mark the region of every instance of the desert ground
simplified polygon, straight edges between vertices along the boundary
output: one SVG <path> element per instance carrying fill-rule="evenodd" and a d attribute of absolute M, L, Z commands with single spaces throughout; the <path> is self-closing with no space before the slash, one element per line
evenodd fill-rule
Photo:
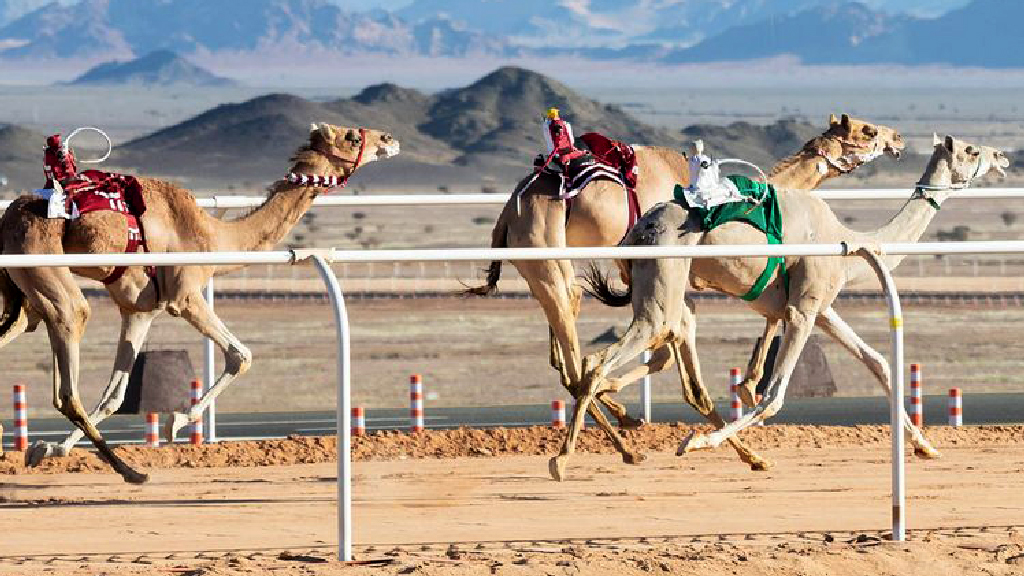
<path fill-rule="evenodd" d="M 152 474 L 148 485 L 127 486 L 91 454 L 81 450 L 31 471 L 22 468 L 17 453 L 0 458 L 0 574 L 69 576 L 105 574 L 275 575 L 344 574 L 704 574 L 708 573 L 804 575 L 827 574 L 1020 574 L 1024 568 L 1024 501 L 1020 500 L 1024 429 L 1017 426 L 928 429 L 945 456 L 937 461 L 908 460 L 908 542 L 888 543 L 890 485 L 888 431 L 877 426 L 856 428 L 771 426 L 746 431 L 743 437 L 776 464 L 769 472 L 751 472 L 727 449 L 677 458 L 672 451 L 687 428 L 660 424 L 629 433 L 629 441 L 645 450 L 651 458 L 639 466 L 624 466 L 594 430 L 587 430 L 566 482 L 556 484 L 546 475 L 546 456 L 555 451 L 561 433 L 550 428 L 435 431 L 411 435 L 388 431 L 355 440 L 353 482 L 355 567 L 336 562 L 334 438 L 310 438 L 155 449 L 120 448 L 125 458 Z"/>

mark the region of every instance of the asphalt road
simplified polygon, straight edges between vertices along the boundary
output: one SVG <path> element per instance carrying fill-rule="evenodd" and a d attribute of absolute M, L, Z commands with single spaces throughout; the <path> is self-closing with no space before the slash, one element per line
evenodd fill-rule
<path fill-rule="evenodd" d="M 279 438 L 293 434 L 306 435 L 326 435 L 335 433 L 334 411 L 269 413 L 218 413 L 217 432 L 220 440 Z M 852 398 L 792 398 L 770 423 L 788 424 L 837 425 L 884 424 L 888 422 L 887 404 L 882 397 Z M 432 407 L 428 404 L 425 410 L 427 427 L 435 430 L 462 426 L 481 427 L 545 425 L 550 423 L 550 406 L 543 405 L 455 408 Z M 963 397 L 965 425 L 1024 423 L 1024 394 L 968 394 Z M 144 418 L 140 416 L 114 416 L 101 425 L 101 430 L 112 443 L 140 443 L 144 437 Z M 409 423 L 408 411 L 403 409 L 369 409 L 365 412 L 368 431 L 387 429 L 406 429 Z M 678 403 L 659 403 L 652 407 L 653 422 L 703 423 L 702 418 L 691 409 Z M 40 439 L 60 440 L 70 428 L 70 423 L 57 419 L 30 419 L 29 430 L 30 442 Z M 925 424 L 945 425 L 947 421 L 947 396 L 927 396 L 925 400 Z M 4 422 L 3 445 L 9 449 L 13 444 L 12 422 Z M 728 403 L 718 402 L 718 409 L 727 419 L 729 414 Z M 640 416 L 640 408 L 632 404 L 629 411 Z M 178 441 L 187 441 L 187 433 L 180 436 Z"/>

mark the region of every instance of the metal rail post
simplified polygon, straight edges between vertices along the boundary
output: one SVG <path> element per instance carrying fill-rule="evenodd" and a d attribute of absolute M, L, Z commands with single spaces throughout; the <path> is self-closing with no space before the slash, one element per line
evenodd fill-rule
<path fill-rule="evenodd" d="M 338 349 L 337 354 L 338 380 L 336 418 L 338 463 L 337 474 L 338 526 L 339 542 L 338 553 L 340 561 L 347 562 L 352 561 L 351 466 L 351 399 L 350 346 L 349 323 L 343 295 L 339 282 L 327 259 L 317 253 L 309 256 L 325 284 L 332 305 L 337 336 Z"/>
<path fill-rule="evenodd" d="M 204 347 L 203 370 L 205 386 L 207 392 L 214 386 L 214 380 L 216 376 L 216 368 L 215 345 L 211 338 L 204 338 Z M 205 416 L 205 427 L 208 442 L 217 442 L 216 421 L 216 399 L 210 405 Z M 210 309 L 212 310 L 214 306 L 214 287 L 212 277 L 205 286 L 204 295 Z"/>
<path fill-rule="evenodd" d="M 652 422 L 651 393 L 651 377 L 650 374 L 643 376 L 641 391 L 641 402 L 643 410 L 643 418 L 645 422 L 650 423 Z M 651 352 L 648 350 L 643 353 L 643 362 L 645 363 L 651 360 Z"/>
<path fill-rule="evenodd" d="M 892 541 L 905 541 L 905 476 L 903 423 L 904 385 L 903 322 L 900 302 L 895 284 L 888 268 L 877 254 L 866 249 L 862 249 L 857 253 L 866 259 L 881 281 L 889 309 L 892 350 L 891 367 L 890 419 L 892 447 Z"/>

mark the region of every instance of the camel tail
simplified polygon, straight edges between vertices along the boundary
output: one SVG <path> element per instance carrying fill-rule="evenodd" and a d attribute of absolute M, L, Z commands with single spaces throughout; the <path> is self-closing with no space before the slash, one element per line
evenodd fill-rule
<path fill-rule="evenodd" d="M 492 261 L 486 269 L 486 284 L 476 287 L 468 288 L 461 293 L 465 295 L 486 296 L 491 295 L 497 291 L 497 285 L 501 275 L 502 261 Z M 504 248 L 508 246 L 507 241 L 508 222 L 510 211 L 510 205 L 515 210 L 514 197 L 503 208 L 492 231 L 491 248 Z"/>
<path fill-rule="evenodd" d="M 583 279 L 586 291 L 604 304 L 611 307 L 624 307 L 630 304 L 632 300 L 632 287 L 631 283 L 627 283 L 627 290 L 622 293 L 611 288 L 608 275 L 600 270 L 596 264 L 591 263 L 587 269 L 583 272 Z"/>

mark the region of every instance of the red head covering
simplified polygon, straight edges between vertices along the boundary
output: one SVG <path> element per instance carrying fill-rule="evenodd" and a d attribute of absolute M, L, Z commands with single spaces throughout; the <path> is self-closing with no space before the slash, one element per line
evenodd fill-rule
<path fill-rule="evenodd" d="M 47 146 L 44 153 L 44 173 L 46 177 L 46 188 L 52 188 L 54 181 L 64 183 L 73 178 L 77 175 L 77 168 L 74 154 L 69 148 L 66 154 L 62 148 L 60 133 L 46 138 Z"/>

